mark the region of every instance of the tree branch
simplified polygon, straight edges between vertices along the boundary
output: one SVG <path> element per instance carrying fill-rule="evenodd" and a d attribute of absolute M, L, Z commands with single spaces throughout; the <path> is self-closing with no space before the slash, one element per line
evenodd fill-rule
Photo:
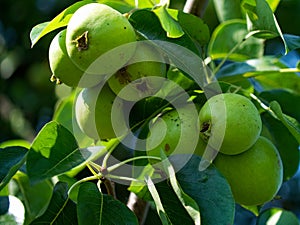
<path fill-rule="evenodd" d="M 206 9 L 209 2 L 209 0 L 187 0 L 184 7 L 183 11 L 186 13 L 189 13 L 197 16 L 202 18 L 204 15 Z"/>
<path fill-rule="evenodd" d="M 135 194 L 131 192 L 127 203 L 127 207 L 134 212 L 138 219 L 140 225 L 142 225 L 144 224 L 148 213 L 149 205 L 146 201 L 139 199 Z"/>

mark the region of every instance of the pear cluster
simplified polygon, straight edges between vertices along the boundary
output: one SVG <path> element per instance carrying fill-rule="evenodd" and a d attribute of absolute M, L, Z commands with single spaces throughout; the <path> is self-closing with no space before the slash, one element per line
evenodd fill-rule
<path fill-rule="evenodd" d="M 198 104 L 186 104 L 182 107 L 170 110 L 153 119 L 150 123 L 150 131 L 146 143 L 147 155 L 152 156 L 161 157 L 161 150 L 171 161 L 173 157 L 185 158 L 183 156 L 194 154 L 202 157 L 206 152 L 206 157 L 214 158 L 213 163 L 219 171 L 227 180 L 231 188 L 234 199 L 239 204 L 248 206 L 261 205 L 273 199 L 277 193 L 282 183 L 283 175 L 283 167 L 280 155 L 273 143 L 265 137 L 261 136 L 262 124 L 261 118 L 259 112 L 256 107 L 248 98 L 238 94 L 230 93 L 216 95 L 207 100 L 202 106 Z M 151 158 L 150 163 L 159 167 L 159 161 Z"/>
<path fill-rule="evenodd" d="M 259 112 L 254 104 L 247 98 L 241 95 L 232 93 L 226 93 L 213 96 L 204 104 L 199 113 L 200 125 L 200 135 L 207 145 L 219 153 L 215 159 L 214 164 L 225 177 L 229 183 L 231 187 L 233 195 L 237 203 L 248 206 L 255 205 L 261 205 L 273 199 L 277 193 L 282 183 L 283 175 L 283 165 L 279 153 L 273 143 L 265 137 L 261 136 L 262 124 Z"/>
<path fill-rule="evenodd" d="M 111 7 L 107 5 L 98 3 L 89 3 L 79 8 L 72 16 L 66 28 L 60 31 L 53 39 L 49 48 L 49 62 L 52 75 L 51 80 L 59 84 L 63 83 L 68 86 L 75 88 L 79 88 L 79 93 L 76 98 L 75 105 L 75 118 L 80 128 L 86 135 L 95 140 L 101 140 L 115 138 L 117 135 L 114 129 L 112 119 L 118 122 L 125 120 L 123 113 L 124 101 L 137 101 L 144 96 L 149 96 L 158 92 L 162 85 L 162 82 L 158 82 L 154 79 L 148 77 L 165 77 L 167 68 L 162 53 L 152 45 L 144 41 L 138 41 L 138 37 L 133 27 L 130 23 L 127 17 Z M 113 102 L 118 97 L 118 101 L 114 106 L 113 112 Z M 127 129 L 120 126 L 125 132 Z M 122 131 L 117 132 L 120 135 Z"/>

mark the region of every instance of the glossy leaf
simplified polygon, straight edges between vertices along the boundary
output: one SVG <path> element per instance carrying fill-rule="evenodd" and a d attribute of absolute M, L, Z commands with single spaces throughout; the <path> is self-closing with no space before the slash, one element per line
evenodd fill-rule
<path fill-rule="evenodd" d="M 152 1 L 142 1 L 130 0 L 133 1 L 135 4 L 137 1 L 137 7 L 141 9 L 144 8 L 151 8 L 155 5 L 154 4 L 159 2 L 158 0 Z"/>
<path fill-rule="evenodd" d="M 161 157 L 163 160 L 163 166 L 172 187 L 172 188 L 180 202 L 186 211 L 192 219 L 195 225 L 200 225 L 201 223 L 199 208 L 196 202 L 182 190 L 182 189 L 176 178 L 175 171 L 173 167 L 167 158 L 167 157 L 162 150 L 161 153 Z"/>
<path fill-rule="evenodd" d="M 241 61 L 246 60 L 252 58 L 260 58 L 263 54 L 263 41 L 259 39 L 253 37 L 245 38 L 248 34 L 246 22 L 243 20 L 236 19 L 234 20 L 230 20 L 220 24 L 213 32 L 211 38 L 208 48 L 208 52 L 209 56 L 213 59 L 218 59 L 227 57 L 232 60 Z M 231 51 L 234 49 L 233 53 Z"/>
<path fill-rule="evenodd" d="M 256 71 L 255 67 L 252 66 L 245 62 L 234 62 L 232 63 L 231 63 L 222 67 L 216 74 L 216 76 L 219 80 L 223 80 L 227 82 L 234 82 L 239 81 L 243 79 L 245 79 L 244 74 L 248 72 L 251 72 Z"/>
<path fill-rule="evenodd" d="M 102 194 L 94 183 L 86 182 L 80 186 L 77 200 L 78 202 L 77 210 L 78 218 L 78 224 L 81 225 L 89 224 L 90 225 L 109 225 L 113 224 L 124 225 L 137 225 L 138 223 L 137 219 L 133 212 L 125 205 L 119 201 L 114 199 L 112 196 L 108 195 Z"/>
<path fill-rule="evenodd" d="M 267 56 L 265 56 L 258 59 L 253 59 L 241 62 L 234 62 L 224 66 L 220 69 L 216 75 L 218 79 L 223 81 L 230 82 L 236 82 L 251 78 L 252 84 L 257 91 L 261 92 L 261 91 L 277 89 L 284 89 L 300 94 L 300 79 L 298 75 L 293 71 L 289 72 L 289 68 L 287 68 L 278 58 Z"/>
<path fill-rule="evenodd" d="M 179 38 L 171 38 L 167 37 L 167 33 L 165 31 L 162 27 L 158 17 L 157 17 L 155 13 L 149 10 L 143 9 L 136 11 L 130 15 L 129 20 L 138 33 L 145 38 L 149 40 L 156 40 L 167 41 L 171 43 L 177 44 L 186 48 L 196 53 L 198 52 L 197 48 L 196 47 L 193 43 L 191 39 L 185 34 L 183 35 Z"/>
<path fill-rule="evenodd" d="M 288 180 L 290 178 L 295 174 L 298 169 L 299 165 L 299 158 L 300 156 L 298 148 L 299 145 L 296 139 L 290 134 L 288 129 L 282 124 L 282 122 L 276 119 L 268 113 L 266 112 L 261 114 L 262 119 L 263 123 L 267 128 L 271 136 L 271 139 L 277 148 L 280 154 L 283 164 L 283 169 L 284 175 L 283 173 L 284 180 Z"/>
<path fill-rule="evenodd" d="M 273 13 L 274 11 L 275 13 L 275 11 L 277 8 L 281 0 L 266 0 L 268 3 Z"/>
<path fill-rule="evenodd" d="M 204 77 L 204 73 L 206 75 L 210 73 L 210 70 L 204 64 L 199 54 L 200 52 L 191 38 L 186 34 L 179 38 L 167 38 L 166 33 L 162 28 L 156 15 L 152 12 L 147 10 L 140 10 L 135 12 L 131 15 L 129 19 L 136 30 L 145 38 L 150 40 L 169 58 L 171 63 L 177 67 L 180 70 L 187 76 L 197 82 L 199 86 L 203 87 L 207 77 L 208 76 Z"/>
<path fill-rule="evenodd" d="M 131 3 L 127 1 L 128 2 L 123 1 L 113 0 L 97 0 L 97 2 L 108 5 L 109 6 L 113 8 L 123 14 L 126 13 L 127 13 L 131 10 L 134 9 L 134 2 Z"/>
<path fill-rule="evenodd" d="M 272 101 L 270 104 L 270 108 L 280 120 L 293 136 L 298 142 L 300 145 L 300 125 L 298 121 L 291 117 L 287 115 L 283 114 L 280 106 L 277 101 Z"/>
<path fill-rule="evenodd" d="M 151 195 L 148 190 L 147 185 L 137 181 L 133 181 L 129 187 L 128 186 L 128 190 L 134 193 L 141 199 L 148 201 L 152 200 Z M 155 170 L 149 163 L 148 165 L 144 167 L 140 174 L 136 175 L 138 181 L 144 180 L 144 178 L 148 176 L 150 177 L 154 174 Z"/>
<path fill-rule="evenodd" d="M 65 183 L 60 182 L 55 185 L 51 199 L 47 209 L 44 214 L 37 218 L 29 224 L 32 225 L 39 225 L 44 224 L 44 225 L 48 224 L 59 225 L 63 224 L 66 225 L 78 225 L 77 218 L 76 204 L 69 199 L 68 196 L 68 188 L 66 183 Z"/>
<path fill-rule="evenodd" d="M 94 141 L 82 132 L 74 116 L 69 116 L 71 115 L 75 115 L 74 108 L 75 110 L 74 104 L 76 100 L 76 97 L 78 93 L 74 91 L 67 97 L 62 100 L 61 101 L 55 111 L 53 118 L 53 120 L 57 122 L 69 130 L 74 136 L 79 146 L 79 147 L 84 148 L 90 146 L 94 143 Z"/>
<path fill-rule="evenodd" d="M 151 96 L 143 99 L 134 104 L 130 113 L 129 118 L 130 126 L 132 127 L 137 124 L 142 122 L 149 118 L 151 116 L 156 116 L 155 114 L 159 113 L 161 109 L 169 104 L 166 100 L 163 99 L 158 97 Z M 125 102 L 124 104 L 132 105 L 132 102 Z"/>
<path fill-rule="evenodd" d="M 283 89 L 272 89 L 274 90 L 264 91 L 259 94 L 259 98 L 265 102 L 269 103 L 273 101 L 277 101 L 280 105 L 283 113 L 290 116 L 294 117 L 296 120 L 300 121 L 300 106 L 299 104 L 295 104 L 296 102 L 300 102 L 300 95 Z"/>
<path fill-rule="evenodd" d="M 176 10 L 172 10 L 175 14 L 176 12 L 176 17 L 179 22 L 179 23 L 185 32 L 186 33 L 195 40 L 202 46 L 207 45 L 209 41 L 210 37 L 210 33 L 208 25 L 200 18 L 191 14 L 185 13 L 181 11 Z"/>
<path fill-rule="evenodd" d="M 12 147 L 0 148 L 0 166 L 1 164 L 0 171 L 0 190 L 1 190 L 8 184 L 11 179 L 20 168 L 25 163 L 28 150 L 27 148 L 18 146 L 10 146 Z"/>
<path fill-rule="evenodd" d="M 251 31 L 255 31 L 259 32 L 255 36 L 262 38 L 273 38 L 279 36 L 281 32 L 279 26 L 277 26 L 277 22 L 270 7 L 266 1 L 264 0 L 244 0 L 242 4 L 243 9 L 246 11 L 247 15 L 247 20 L 248 30 Z"/>
<path fill-rule="evenodd" d="M 22 198 L 21 198 L 24 204 L 25 208 L 25 220 L 24 224 L 28 224 L 37 217 L 42 215 L 46 209 L 48 205 L 51 198 L 53 187 L 53 185 L 51 181 L 47 180 L 45 180 L 41 182 L 34 185 L 30 185 L 29 179 L 27 175 L 23 173 L 18 173 L 18 174 L 14 176 L 14 181 L 15 180 L 21 193 Z"/>
<path fill-rule="evenodd" d="M 5 141 L 1 143 L 0 144 L 0 148 L 12 147 L 16 146 L 21 147 L 25 147 L 23 148 L 29 149 L 31 144 L 31 143 L 26 140 L 20 139 L 12 139 L 10 140 Z"/>
<path fill-rule="evenodd" d="M 158 17 L 161 23 L 162 27 L 166 32 L 167 33 L 167 37 L 172 38 L 177 38 L 181 37 L 184 33 L 181 26 L 180 25 L 169 13 L 166 9 L 166 7 L 165 6 L 161 6 L 154 10 L 153 11 Z"/>
<path fill-rule="evenodd" d="M 89 3 L 93 2 L 94 1 L 85 0 L 84 1 L 80 1 L 75 3 L 64 10 L 52 20 L 50 22 L 46 22 L 39 24 L 32 28 L 31 32 L 30 33 L 31 47 L 32 47 L 44 36 L 52 31 L 53 31 L 59 28 L 67 26 L 68 23 L 70 19 L 76 10 L 82 6 Z"/>
<path fill-rule="evenodd" d="M 290 211 L 278 208 L 271 208 L 262 212 L 259 216 L 257 220 L 257 225 L 266 225 L 264 224 L 271 225 L 299 225 L 300 223 L 296 215 Z"/>
<path fill-rule="evenodd" d="M 214 5 L 219 21 L 222 22 L 233 19 L 240 19 L 242 18 L 242 14 L 240 2 L 242 2 L 239 0 L 214 0 Z"/>
<path fill-rule="evenodd" d="M 182 159 L 183 155 L 175 155 L 169 158 L 176 170 L 178 170 L 176 177 L 179 184 L 182 189 L 182 192 L 186 194 L 194 200 L 197 203 L 200 210 L 201 222 L 202 225 L 220 224 L 232 224 L 234 218 L 235 204 L 230 187 L 226 180 L 212 165 L 204 171 L 200 171 L 199 168 L 201 158 L 197 156 L 193 155 L 186 165 L 182 168 L 180 170 L 176 169 L 176 164 Z M 159 207 L 159 211 L 165 216 L 174 224 L 195 224 L 185 208 L 188 205 L 181 204 L 187 200 L 179 200 L 179 197 L 174 190 L 174 186 L 170 184 L 171 182 L 166 180 L 155 184 L 155 189 L 160 198 L 156 200 L 161 202 L 163 208 Z"/>
<path fill-rule="evenodd" d="M 46 124 L 39 133 L 33 142 L 27 157 L 27 170 L 30 180 L 34 183 L 54 176 L 65 172 L 77 166 L 88 158 L 88 156 L 84 154 L 80 150 L 73 135 L 64 127 L 56 122 L 53 121 Z"/>
<path fill-rule="evenodd" d="M 203 171 L 199 171 L 199 167 L 201 159 L 199 156 L 195 156 L 193 155 L 189 162 L 180 170 L 177 172 L 176 177 L 184 192 L 194 199 L 197 203 L 200 209 L 201 219 L 201 225 L 222 224 L 233 224 L 234 215 L 235 207 L 235 203 L 231 191 L 230 187 L 225 178 L 217 171 L 213 165 Z M 176 160 L 176 157 L 173 159 Z"/>
<path fill-rule="evenodd" d="M 147 179 L 146 177 L 146 181 L 149 192 L 150 192 L 153 199 L 156 207 L 157 213 L 159 216 L 163 225 L 165 225 L 172 224 L 170 220 L 173 217 L 168 216 L 168 215 L 164 208 L 164 204 L 162 203 L 161 198 L 164 196 L 160 196 L 153 182 L 149 176 Z M 166 195 L 166 191 L 164 194 Z M 171 198 L 170 198 L 171 200 L 173 199 Z"/>
<path fill-rule="evenodd" d="M 293 35 L 289 34 L 284 34 L 283 36 L 286 42 L 287 46 L 290 51 L 297 49 L 299 49 L 300 47 L 300 36 Z"/>
<path fill-rule="evenodd" d="M 251 80 L 253 81 L 255 87 L 255 82 L 260 84 L 256 86 L 262 86 L 258 91 L 273 89 L 289 89 L 297 92 L 299 90 L 300 92 L 300 79 L 295 72 L 282 63 L 280 59 L 270 56 L 265 56 L 258 59 L 251 59 L 246 61 L 240 62 L 233 62 L 228 64 L 224 66 L 217 72 L 216 77 L 220 80 L 228 82 L 234 82 L 249 78 L 255 78 Z"/>

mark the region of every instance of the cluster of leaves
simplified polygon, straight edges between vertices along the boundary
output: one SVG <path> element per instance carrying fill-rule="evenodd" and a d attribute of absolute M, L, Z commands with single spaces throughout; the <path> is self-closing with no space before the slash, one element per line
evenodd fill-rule
<path fill-rule="evenodd" d="M 73 102 L 78 91 L 74 90 L 71 94 L 62 100 L 56 110 L 52 121 L 43 127 L 32 143 L 23 143 L 17 142 L 2 143 L 0 151 L 0 191 L 1 196 L 16 195 L 23 201 L 25 208 L 25 224 L 139 224 L 136 215 L 126 207 L 128 193 L 114 193 L 110 180 L 128 181 L 128 185 L 119 185 L 121 189 L 127 189 L 149 202 L 151 209 L 162 224 L 233 224 L 234 219 L 235 205 L 228 183 L 224 178 L 212 165 L 204 171 L 198 171 L 200 158 L 194 155 L 178 173 L 167 160 L 164 164 L 164 170 L 159 172 L 170 179 L 154 183 L 156 177 L 140 175 L 143 179 L 117 176 L 115 171 L 128 163 L 145 165 L 145 174 L 157 174 L 141 160 L 145 157 L 134 154 L 134 149 L 127 149 L 115 139 L 93 145 L 93 141 L 84 135 L 73 121 Z M 300 65 L 291 68 L 282 61 L 280 55 L 265 55 L 264 51 L 266 40 L 280 38 L 285 54 L 300 47 L 300 37 L 282 33 L 273 13 L 279 1 L 245 0 L 240 4 L 233 1 L 228 5 L 216 4 L 216 10 L 222 22 L 211 33 L 203 20 L 193 15 L 168 7 L 168 1 L 162 1 L 155 6 L 147 1 L 140 1 L 137 6 L 134 1 L 100 1 L 124 13 L 129 13 L 129 21 L 142 39 L 167 41 L 185 47 L 198 55 L 213 72 L 224 92 L 238 92 L 251 97 L 261 111 L 264 127 L 264 132 L 276 145 L 282 158 L 284 167 L 284 179 L 288 180 L 295 174 L 299 166 L 300 120 L 299 108 L 295 103 L 300 99 L 300 80 L 297 72 L 300 72 Z M 73 14 L 78 8 L 93 1 L 85 0 L 71 5 L 52 20 L 35 26 L 30 34 L 33 47 L 42 37 L 55 30 L 65 27 Z M 295 215 L 282 209 L 271 209 L 263 210 L 253 206 L 250 210 L 258 216 L 257 223 L 262 224 L 279 212 L 285 222 L 290 221 L 297 224 Z M 141 121 L 153 114 L 144 108 L 156 110 L 166 107 L 167 103 L 161 102 L 157 107 L 157 101 L 146 101 L 137 105 L 132 117 Z M 189 59 L 176 52 L 173 61 L 179 67 L 190 65 Z M 195 88 L 193 81 L 187 84 L 178 79 L 173 79 L 188 91 Z M 109 161 L 112 154 L 116 158 L 118 154 L 122 157 L 121 162 L 114 164 Z M 93 162 L 101 160 L 101 166 Z M 139 129 L 136 135 L 143 136 Z M 230 7 L 236 4 L 241 7 Z"/>

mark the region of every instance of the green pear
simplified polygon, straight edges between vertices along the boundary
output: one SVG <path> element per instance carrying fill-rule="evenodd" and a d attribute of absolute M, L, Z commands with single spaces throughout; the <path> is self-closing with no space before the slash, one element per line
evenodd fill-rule
<path fill-rule="evenodd" d="M 174 109 L 168 111 L 161 116 L 154 119 L 152 124 L 150 124 L 150 132 L 146 142 L 147 155 L 160 157 L 160 152 L 162 149 L 167 157 L 174 154 L 191 154 L 202 155 L 206 147 L 206 143 L 200 138 L 199 133 L 198 112 L 194 104 L 188 104 L 180 108 Z M 153 160 L 152 160 L 153 163 L 158 162 Z"/>
<path fill-rule="evenodd" d="M 164 63 L 164 59 L 161 53 L 148 43 L 138 41 L 136 51 L 134 55 L 127 64 L 126 66 L 117 71 L 114 75 L 109 78 L 108 83 L 111 89 L 120 97 L 126 100 L 131 101 L 136 101 L 141 99 L 146 96 L 151 96 L 158 92 L 163 85 L 163 81 L 160 79 L 154 79 L 151 77 L 161 77 L 165 78 L 166 74 L 166 64 Z M 125 86 L 127 88 L 120 92 Z"/>
<path fill-rule="evenodd" d="M 279 154 L 276 148 L 270 140 L 261 136 L 251 148 L 244 152 L 237 155 L 227 155 L 220 153 L 217 156 L 214 163 L 220 172 L 224 175 L 231 187 L 232 192 L 236 202 L 240 204 L 249 206 L 254 205 L 261 205 L 273 199 L 281 186 L 283 178 L 283 165 Z"/>
<path fill-rule="evenodd" d="M 225 93 L 216 95 L 207 100 L 207 101 L 201 109 L 199 114 L 200 122 L 200 132 L 201 136 L 212 148 L 225 154 L 238 154 L 243 152 L 250 148 L 256 141 L 260 135 L 262 127 L 262 123 L 259 112 L 253 103 L 247 98 L 241 95 L 232 93 Z"/>
<path fill-rule="evenodd" d="M 95 140 L 101 140 L 115 138 L 116 134 L 113 125 L 112 119 L 116 119 L 116 125 L 120 121 L 124 120 L 123 108 L 123 104 L 122 100 L 116 102 L 116 109 L 113 116 L 112 109 L 116 95 L 112 91 L 107 84 L 100 83 L 99 85 L 90 88 L 86 88 L 81 91 L 78 95 L 76 100 L 75 109 L 75 117 L 78 124 L 80 128 L 86 135 Z"/>
<path fill-rule="evenodd" d="M 122 67 L 133 55 L 135 51 L 135 46 L 136 36 L 135 31 L 126 17 L 114 9 L 104 4 L 96 3 L 90 3 L 81 7 L 74 13 L 69 22 L 67 28 L 66 40 L 67 52 L 72 61 L 82 70 L 88 73 L 95 74 L 108 74 L 113 73 Z"/>
<path fill-rule="evenodd" d="M 99 83 L 106 77 L 102 75 L 86 74 L 81 70 L 72 62 L 67 53 L 65 41 L 66 39 L 66 30 L 64 29 L 57 34 L 53 39 L 49 47 L 49 63 L 51 71 L 57 81 L 65 84 L 72 87 L 90 87 L 95 85 Z"/>

